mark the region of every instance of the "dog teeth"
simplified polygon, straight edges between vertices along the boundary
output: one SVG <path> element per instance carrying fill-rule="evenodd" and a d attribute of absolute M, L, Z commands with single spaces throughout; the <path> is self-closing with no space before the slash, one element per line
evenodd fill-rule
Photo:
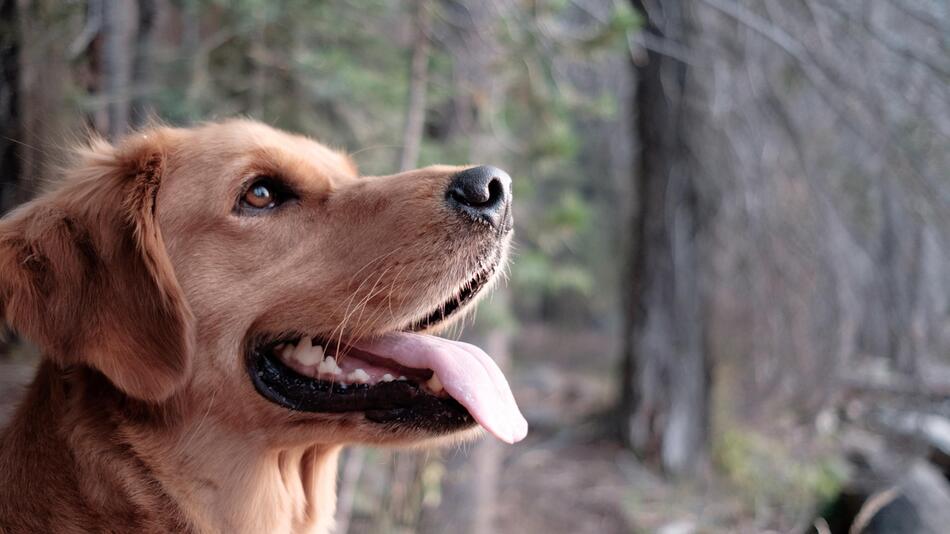
<path fill-rule="evenodd" d="M 318 369 L 318 373 L 324 374 L 328 374 L 337 375 L 342 374 L 342 369 L 338 365 L 335 358 L 331 356 L 324 359 L 319 363 Z"/>
<path fill-rule="evenodd" d="M 319 345 L 315 346 L 311 346 L 300 353 L 295 353 L 297 360 L 302 364 L 306 366 L 311 366 L 323 362 L 325 354 L 323 346 Z"/>
<path fill-rule="evenodd" d="M 365 383 L 369 381 L 370 377 L 363 369 L 359 368 L 347 375 L 347 381 L 352 382 Z"/>
<path fill-rule="evenodd" d="M 347 374 L 340 367 L 335 357 L 327 355 L 323 345 L 314 345 L 311 336 L 303 336 L 296 345 L 291 342 L 284 342 L 274 345 L 273 350 L 283 361 L 295 363 L 308 368 L 316 367 L 316 372 L 313 376 L 318 379 L 320 375 L 333 375 L 338 386 L 345 389 L 347 385 L 360 384 L 367 384 L 373 381 L 368 372 L 362 368 L 358 368 Z M 441 393 L 445 388 L 435 374 L 424 384 L 434 393 Z M 394 376 L 390 373 L 384 373 L 377 382 L 409 381 L 405 375 Z M 313 373 L 308 370 L 307 374 Z"/>
<path fill-rule="evenodd" d="M 296 361 L 302 363 L 309 359 L 307 354 L 312 345 L 312 339 L 308 336 L 304 336 L 299 342 L 291 354 L 291 358 Z"/>
<path fill-rule="evenodd" d="M 431 390 L 436 393 L 442 392 L 444 388 L 441 382 L 436 374 L 433 374 L 431 378 L 426 382 L 426 386 Z"/>

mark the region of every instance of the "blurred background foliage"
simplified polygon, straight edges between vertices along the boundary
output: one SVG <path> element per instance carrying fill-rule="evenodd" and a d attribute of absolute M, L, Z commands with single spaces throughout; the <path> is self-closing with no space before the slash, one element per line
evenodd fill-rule
<path fill-rule="evenodd" d="M 437 163 L 489 163 L 505 168 L 515 179 L 517 240 L 507 283 L 481 305 L 473 322 L 446 334 L 479 342 L 506 368 L 533 430 L 526 443 L 505 449 L 489 441 L 425 453 L 350 449 L 342 465 L 338 532 L 847 532 L 869 498 L 894 489 L 911 507 L 883 506 L 903 520 L 910 508 L 922 533 L 950 523 L 950 489 L 943 478 L 950 468 L 950 274 L 946 268 L 950 246 L 950 12 L 944 3 L 919 0 L 663 0 L 361 0 L 357 2 L 180 0 L 0 0 L 0 214 L 40 192 L 71 145 L 91 130 L 112 140 L 155 119 L 178 125 L 242 115 L 306 134 L 351 153 L 366 176 Z M 16 340 L 5 344 L 0 402 L 7 414 L 37 356 Z"/>

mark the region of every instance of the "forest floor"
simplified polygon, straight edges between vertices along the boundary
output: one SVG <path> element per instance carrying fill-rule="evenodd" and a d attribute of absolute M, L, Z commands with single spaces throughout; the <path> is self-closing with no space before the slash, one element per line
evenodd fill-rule
<path fill-rule="evenodd" d="M 499 533 L 552 533 L 605 534 L 641 532 L 672 534 L 760 531 L 739 500 L 713 476 L 699 483 L 672 483 L 640 463 L 632 453 L 620 446 L 608 428 L 607 414 L 616 401 L 619 369 L 616 337 L 589 332 L 558 332 L 540 325 L 526 328 L 517 336 L 515 369 L 509 374 L 523 411 L 532 425 L 527 440 L 515 447 L 508 448 L 502 473 L 498 515 Z"/>
<path fill-rule="evenodd" d="M 610 375 L 609 363 L 617 353 L 608 336 L 599 336 L 594 333 L 564 335 L 540 326 L 526 328 L 517 336 L 515 369 L 508 373 L 522 409 L 531 426 L 528 438 L 516 447 L 506 447 L 497 514 L 500 532 L 628 533 L 634 531 L 626 511 L 630 504 L 631 481 L 642 481 L 651 478 L 631 454 L 618 445 L 605 431 L 604 416 L 614 400 L 616 387 L 604 378 Z"/>

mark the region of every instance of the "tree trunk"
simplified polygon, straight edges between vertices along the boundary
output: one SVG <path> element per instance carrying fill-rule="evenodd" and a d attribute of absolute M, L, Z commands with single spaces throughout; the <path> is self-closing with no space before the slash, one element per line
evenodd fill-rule
<path fill-rule="evenodd" d="M 131 4 L 129 0 L 119 0 L 112 2 L 103 2 L 102 35 L 102 55 L 103 97 L 105 101 L 107 124 L 104 130 L 110 139 L 114 140 L 126 133 L 129 125 L 129 108 L 130 58 L 129 54 L 130 46 L 129 32 Z"/>
<path fill-rule="evenodd" d="M 19 105 L 20 79 L 20 38 L 17 0 L 0 0 L 0 132 L 4 132 L 0 138 L 0 216 L 21 201 L 17 192 L 21 185 L 20 144 L 24 140 Z"/>
<path fill-rule="evenodd" d="M 4 132 L 0 138 L 0 217 L 19 203 L 19 190 L 22 186 L 20 151 L 23 130 L 19 110 L 19 99 L 20 83 L 19 62 L 20 38 L 17 0 L 0 0 L 0 132 Z M 12 335 L 5 326 L 0 325 L 0 357 L 6 356 Z"/>
<path fill-rule="evenodd" d="M 267 55 L 266 32 L 267 21 L 264 14 L 260 13 L 256 15 L 254 30 L 255 35 L 250 47 L 251 65 L 248 112 L 251 117 L 260 120 L 265 120 L 265 105 L 264 100 L 267 82 L 267 73 L 264 59 Z"/>
<path fill-rule="evenodd" d="M 497 513 L 497 498 L 503 455 L 502 445 L 494 438 L 483 439 L 476 447 L 473 464 L 474 470 L 475 508 L 477 512 L 474 518 L 472 534 L 493 534 L 498 531 L 495 525 Z M 504 371 L 510 369 L 511 334 L 505 327 L 496 327 L 486 334 L 483 347 Z M 494 298 L 500 298 L 507 303 L 507 288 L 500 288 Z"/>
<path fill-rule="evenodd" d="M 399 166 L 400 171 L 409 170 L 417 166 L 422 137 L 425 118 L 426 95 L 428 78 L 429 49 L 430 45 L 429 34 L 430 15 L 429 10 L 429 2 L 422 0 L 414 3 L 413 24 L 415 33 L 412 48 L 410 71 L 410 80 L 403 137 L 403 146 Z"/>
<path fill-rule="evenodd" d="M 922 303 L 918 297 L 918 292 L 923 234 L 902 204 L 902 193 L 895 185 L 890 177 L 882 179 L 883 192 L 881 196 L 883 217 L 881 250 L 879 266 L 882 272 L 885 301 L 884 309 L 887 317 L 887 354 L 893 366 L 900 372 L 915 376 L 919 373 L 921 356 L 914 340 L 912 323 Z"/>
<path fill-rule="evenodd" d="M 683 127 L 690 125 L 684 93 L 687 87 L 687 66 L 683 61 L 650 50 L 643 65 L 635 66 L 637 85 L 635 107 L 640 153 L 636 176 L 637 204 L 628 264 L 625 349 L 621 409 L 622 437 L 645 459 L 672 474 L 687 474 L 701 466 L 706 450 L 708 420 L 709 368 L 703 341 L 703 316 L 699 282 L 698 201 Z M 671 40 L 685 47 L 687 37 L 685 5 L 678 0 L 652 4 L 647 11 L 641 2 L 634 0 L 634 6 L 647 14 L 646 32 L 655 40 Z"/>
<path fill-rule="evenodd" d="M 340 469 L 340 478 L 336 516 L 336 524 L 334 534 L 347 534 L 348 532 L 360 478 L 367 455 L 363 449 L 354 447 L 346 451 Z"/>
<path fill-rule="evenodd" d="M 135 127 L 142 126 L 148 119 L 151 112 L 148 95 L 151 85 L 151 66 L 152 44 L 157 8 L 155 0 L 137 0 L 138 15 L 135 54 L 132 67 L 131 80 L 132 95 L 131 102 L 131 124 Z"/>

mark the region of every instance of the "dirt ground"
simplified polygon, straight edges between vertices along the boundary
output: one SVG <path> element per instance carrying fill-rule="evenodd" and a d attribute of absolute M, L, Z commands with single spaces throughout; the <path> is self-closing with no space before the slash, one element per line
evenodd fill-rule
<path fill-rule="evenodd" d="M 506 448 L 497 521 L 500 533 L 541 533 L 604 534 L 642 532 L 681 534 L 704 532 L 756 532 L 742 512 L 741 504 L 711 480 L 705 483 L 673 484 L 641 464 L 631 452 L 620 447 L 607 428 L 605 416 L 616 398 L 619 365 L 613 337 L 590 332 L 554 332 L 539 326 L 525 328 L 517 337 L 515 367 L 509 374 L 521 406 L 532 426 L 528 438 L 518 446 Z"/>

